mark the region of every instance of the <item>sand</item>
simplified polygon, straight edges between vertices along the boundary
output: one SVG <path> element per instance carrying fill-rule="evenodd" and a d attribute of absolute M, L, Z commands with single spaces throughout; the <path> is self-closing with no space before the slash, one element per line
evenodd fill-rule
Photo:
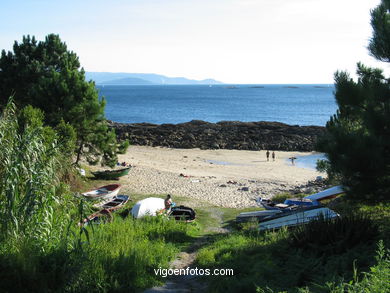
<path fill-rule="evenodd" d="M 127 192 L 141 194 L 164 194 L 171 193 L 174 199 L 175 196 L 188 197 L 208 202 L 217 206 L 239 208 L 256 206 L 255 199 L 259 197 L 269 198 L 276 194 L 290 190 L 299 185 L 305 184 L 310 180 L 314 180 L 318 176 L 326 176 L 323 174 L 311 169 L 297 167 L 286 161 L 288 157 L 308 155 L 313 153 L 291 152 L 276 152 L 276 161 L 267 161 L 265 151 L 220 150 L 176 149 L 158 147 L 136 146 L 131 146 L 125 155 L 119 155 L 119 161 L 130 163 L 133 167 L 128 175 L 121 178 L 120 182 Z"/>

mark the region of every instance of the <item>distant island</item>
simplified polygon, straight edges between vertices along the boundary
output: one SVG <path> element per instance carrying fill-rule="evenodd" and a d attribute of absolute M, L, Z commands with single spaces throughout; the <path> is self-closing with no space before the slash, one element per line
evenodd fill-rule
<path fill-rule="evenodd" d="M 101 72 L 86 72 L 85 74 L 87 80 L 93 80 L 98 85 L 165 85 L 207 85 L 222 84 L 222 82 L 213 79 L 195 80 L 190 79 L 182 77 L 169 77 L 162 75 L 150 73 L 123 73 Z"/>

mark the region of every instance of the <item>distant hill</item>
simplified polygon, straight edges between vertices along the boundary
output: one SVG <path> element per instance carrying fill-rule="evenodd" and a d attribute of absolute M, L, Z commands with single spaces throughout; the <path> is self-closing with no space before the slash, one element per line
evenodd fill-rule
<path fill-rule="evenodd" d="M 86 80 L 94 80 L 96 84 L 101 85 L 132 85 L 163 84 L 171 85 L 198 84 L 222 84 L 222 82 L 217 81 L 213 79 L 197 80 L 188 79 L 183 77 L 169 77 L 162 75 L 157 74 L 139 73 L 122 73 L 100 72 L 86 72 Z"/>
<path fill-rule="evenodd" d="M 106 81 L 100 82 L 96 84 L 113 85 L 150 85 L 154 83 L 144 79 L 129 77 L 125 77 L 127 78 L 122 78 Z"/>

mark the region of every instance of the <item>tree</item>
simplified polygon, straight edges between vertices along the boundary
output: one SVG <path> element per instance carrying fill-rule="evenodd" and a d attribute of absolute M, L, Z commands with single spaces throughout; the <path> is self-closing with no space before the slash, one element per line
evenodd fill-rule
<path fill-rule="evenodd" d="M 326 125 L 327 135 L 320 140 L 318 146 L 319 150 L 326 153 L 329 163 L 324 165 L 329 175 L 339 177 L 350 197 L 373 199 L 389 199 L 390 195 L 390 80 L 384 77 L 382 70 L 369 68 L 358 62 L 357 69 L 358 80 L 354 81 L 347 72 L 335 72 L 335 96 L 339 109 Z M 390 19 L 389 14 L 390 0 L 382 0 L 381 4 L 371 12 L 372 18 L 371 22 L 374 32 L 369 47 L 370 53 L 381 61 L 390 61 Z"/>
<path fill-rule="evenodd" d="M 113 166 L 117 161 L 116 155 L 118 146 L 114 132 L 108 128 L 104 114 L 105 100 L 100 100 L 94 83 L 85 81 L 85 72 L 80 66 L 79 60 L 76 54 L 68 50 L 66 44 L 60 40 L 59 35 L 49 34 L 44 41 L 37 42 L 35 38 L 30 36 L 24 37 L 21 43 L 15 42 L 12 52 L 2 51 L 0 59 L 0 104 L 4 106 L 7 102 L 11 95 L 19 108 L 28 105 L 41 109 L 45 115 L 45 124 L 55 127 L 64 122 L 70 124 L 74 129 L 77 135 L 76 144 L 76 164 L 84 153 L 90 162 L 100 160 L 102 164 Z"/>
<path fill-rule="evenodd" d="M 390 0 L 382 0 L 381 4 L 376 7 L 371 13 L 371 25 L 373 29 L 373 35 L 370 41 L 369 46 L 369 50 L 372 56 L 373 56 L 379 60 L 387 62 L 390 62 L 390 10 Z"/>

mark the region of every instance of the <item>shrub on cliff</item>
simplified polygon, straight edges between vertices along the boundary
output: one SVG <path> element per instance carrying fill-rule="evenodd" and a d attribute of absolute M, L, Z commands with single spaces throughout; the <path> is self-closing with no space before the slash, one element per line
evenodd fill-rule
<path fill-rule="evenodd" d="M 339 109 L 326 125 L 328 133 L 319 143 L 319 150 L 325 152 L 329 160 L 327 167 L 328 174 L 340 178 L 350 197 L 372 199 L 388 199 L 390 195 L 390 79 L 386 78 L 380 69 L 369 68 L 358 62 L 357 70 L 358 80 L 354 81 L 347 72 L 336 72 L 335 77 L 336 87 L 335 96 Z M 390 28 L 390 0 L 382 0 L 381 4 L 371 12 L 372 17 L 373 37 L 370 43 L 369 49 L 372 55 L 380 60 L 390 62 L 390 40 L 389 36 Z"/>

